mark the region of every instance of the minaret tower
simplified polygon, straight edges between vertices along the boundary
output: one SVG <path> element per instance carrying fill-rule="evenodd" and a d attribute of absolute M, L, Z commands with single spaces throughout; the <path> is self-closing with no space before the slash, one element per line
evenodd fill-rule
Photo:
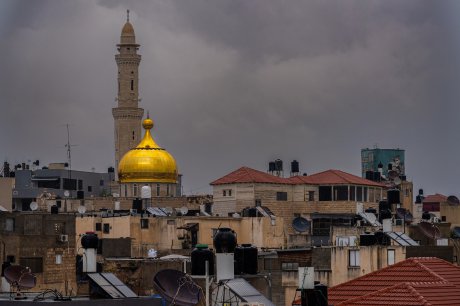
<path fill-rule="evenodd" d="M 115 173 L 118 174 L 118 164 L 120 160 L 130 149 L 135 147 L 140 142 L 141 136 L 141 123 L 144 110 L 138 107 L 139 98 L 138 95 L 138 68 L 141 57 L 137 52 L 140 45 L 135 43 L 135 35 L 133 27 L 129 20 L 129 9 L 127 12 L 127 20 L 122 29 L 121 34 L 120 42 L 117 46 L 118 53 L 115 57 L 118 68 L 118 96 L 117 94 L 118 107 L 112 109 L 112 113 L 114 118 L 115 128 L 114 134 L 115 140 Z"/>

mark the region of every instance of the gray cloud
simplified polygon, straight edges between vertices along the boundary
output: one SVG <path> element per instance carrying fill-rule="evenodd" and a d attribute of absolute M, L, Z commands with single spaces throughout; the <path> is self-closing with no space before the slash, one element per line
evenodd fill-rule
<path fill-rule="evenodd" d="M 458 60 L 459 42 L 454 14 L 455 2 L 405 1 L 292 1 L 285 3 L 273 1 L 137 1 L 61 2 L 52 0 L 33 5 L 28 1 L 12 1 L 7 4 L 8 20 L 5 24 L 0 77 L 2 120 L 0 156 L 14 162 L 38 158 L 47 163 L 65 159 L 65 123 L 71 123 L 74 164 L 78 169 L 88 170 L 92 167 L 102 170 L 113 164 L 113 121 L 110 109 L 115 106 L 116 80 L 115 48 L 124 19 L 125 9 L 129 7 L 142 55 L 140 88 L 141 106 L 149 110 L 156 123 L 154 134 L 159 143 L 175 156 L 185 179 L 185 191 L 196 193 L 209 191 L 208 182 L 242 165 L 264 170 L 268 161 L 279 157 L 286 161 L 297 159 L 306 173 L 336 168 L 360 175 L 360 149 L 378 144 L 382 147 L 398 147 L 406 149 L 406 169 L 416 188 L 423 187 L 429 192 L 459 194 L 457 174 L 460 170 L 456 157 L 459 146 L 456 142 L 458 105 Z"/>

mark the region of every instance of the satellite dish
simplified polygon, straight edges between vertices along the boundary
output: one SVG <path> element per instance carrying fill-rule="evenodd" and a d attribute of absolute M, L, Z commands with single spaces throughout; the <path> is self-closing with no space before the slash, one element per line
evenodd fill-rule
<path fill-rule="evenodd" d="M 86 211 L 86 207 L 82 205 L 81 204 L 78 208 L 78 212 L 81 214 L 84 214 Z"/>
<path fill-rule="evenodd" d="M 189 211 L 187 207 L 184 206 L 180 208 L 180 212 L 182 215 L 183 216 L 187 215 L 188 211 Z"/>
<path fill-rule="evenodd" d="M 153 285 L 158 292 L 160 296 L 166 300 L 168 304 L 173 304 L 179 306 L 190 306 L 197 305 L 203 298 L 203 294 L 201 288 L 195 283 L 191 277 L 180 271 L 169 269 L 165 269 L 157 272 L 153 279 Z"/>
<path fill-rule="evenodd" d="M 302 217 L 296 217 L 293 221 L 292 223 L 292 227 L 298 232 L 305 232 L 310 230 L 310 221 Z"/>
<path fill-rule="evenodd" d="M 12 265 L 5 269 L 4 274 L 5 279 L 7 280 L 10 285 L 18 291 L 22 289 L 30 289 L 36 286 L 36 278 L 29 268 L 23 266 L 17 265 Z"/>
<path fill-rule="evenodd" d="M 38 203 L 34 201 L 32 202 L 31 202 L 29 206 L 31 211 L 36 211 L 38 208 Z"/>
<path fill-rule="evenodd" d="M 64 191 L 64 196 L 67 197 L 71 196 L 70 195 L 70 192 L 67 190 Z"/>
<path fill-rule="evenodd" d="M 431 223 L 427 222 L 420 222 L 419 225 L 419 227 L 422 233 L 429 238 L 435 240 L 440 238 L 441 236 L 440 229 Z"/>
<path fill-rule="evenodd" d="M 449 205 L 456 206 L 460 205 L 460 201 L 459 200 L 456 196 L 452 195 L 447 197 L 447 202 Z"/>

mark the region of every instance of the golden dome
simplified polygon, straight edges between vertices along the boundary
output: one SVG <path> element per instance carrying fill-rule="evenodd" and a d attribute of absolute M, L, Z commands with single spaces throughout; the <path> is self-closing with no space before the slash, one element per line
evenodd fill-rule
<path fill-rule="evenodd" d="M 143 127 L 145 130 L 145 134 L 143 138 L 136 148 L 134 148 L 127 152 L 120 161 L 118 167 L 119 183 L 169 183 L 173 184 L 177 183 L 177 175 L 178 173 L 175 160 L 166 150 L 158 146 L 153 139 L 150 132 L 154 124 L 152 120 L 148 118 L 143 121 Z"/>

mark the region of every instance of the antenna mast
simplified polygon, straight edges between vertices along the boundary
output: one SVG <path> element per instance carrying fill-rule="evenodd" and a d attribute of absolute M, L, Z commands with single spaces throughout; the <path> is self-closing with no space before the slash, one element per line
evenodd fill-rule
<path fill-rule="evenodd" d="M 71 147 L 75 145 L 71 145 L 70 140 L 70 135 L 69 124 L 66 124 L 67 134 L 67 144 L 64 146 L 68 149 L 67 150 L 68 170 L 69 184 L 71 185 L 72 173 L 71 174 L 72 169 L 71 158 Z M 72 198 L 72 188 L 68 188 L 70 189 L 69 191 Z M 76 187 L 75 190 L 77 189 Z M 69 186 L 71 187 L 73 186 Z"/>

